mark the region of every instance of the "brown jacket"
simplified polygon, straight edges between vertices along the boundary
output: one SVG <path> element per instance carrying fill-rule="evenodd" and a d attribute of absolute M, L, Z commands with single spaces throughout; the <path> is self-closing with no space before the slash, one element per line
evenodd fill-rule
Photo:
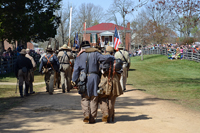
<path fill-rule="evenodd" d="M 113 72 L 112 74 L 111 72 L 109 76 L 109 72 L 105 72 L 107 73 L 102 74 L 101 79 L 99 86 L 101 88 L 103 88 L 105 95 L 110 96 L 117 96 L 115 97 L 122 95 L 123 93 L 123 92 L 120 82 L 121 75 L 116 73 L 115 72 L 113 76 Z M 110 53 L 105 53 L 105 55 L 107 55 Z"/>
<path fill-rule="evenodd" d="M 108 75 L 110 74 L 106 73 L 104 74 L 102 74 L 101 79 L 99 86 L 101 88 L 103 88 L 105 95 L 110 96 L 119 96 L 123 94 L 123 91 L 120 83 L 120 79 L 121 75 L 116 73 L 116 75 L 115 73 L 113 77 L 111 73 L 110 77 L 110 79 Z"/>

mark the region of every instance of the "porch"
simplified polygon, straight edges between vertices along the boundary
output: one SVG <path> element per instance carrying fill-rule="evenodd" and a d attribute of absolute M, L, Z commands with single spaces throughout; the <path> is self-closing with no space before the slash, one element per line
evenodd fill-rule
<path fill-rule="evenodd" d="M 105 47 L 106 48 L 108 46 L 114 47 L 114 33 L 113 33 L 109 31 L 106 31 L 99 34 L 100 37 L 101 47 Z"/>

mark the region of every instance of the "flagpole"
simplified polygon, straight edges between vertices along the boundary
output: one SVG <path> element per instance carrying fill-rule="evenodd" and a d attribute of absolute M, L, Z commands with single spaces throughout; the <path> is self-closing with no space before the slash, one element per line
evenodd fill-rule
<path fill-rule="evenodd" d="M 72 11 L 72 7 L 71 5 L 70 11 L 70 15 L 69 28 L 69 37 L 68 46 L 70 46 L 70 40 L 71 28 L 71 23 Z"/>
<path fill-rule="evenodd" d="M 86 22 L 87 20 L 85 18 L 84 29 L 84 41 L 86 41 Z"/>

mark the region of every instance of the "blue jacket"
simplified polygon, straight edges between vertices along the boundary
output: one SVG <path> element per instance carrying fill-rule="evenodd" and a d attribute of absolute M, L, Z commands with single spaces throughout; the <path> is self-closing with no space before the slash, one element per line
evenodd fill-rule
<path fill-rule="evenodd" d="M 100 63 L 104 61 L 105 62 L 109 62 L 114 60 L 114 56 L 108 55 L 102 55 L 101 53 L 97 52 L 92 52 L 90 53 L 89 62 L 89 66 L 88 70 L 87 83 L 86 82 L 87 88 L 87 95 L 90 96 L 98 96 L 97 92 L 98 88 L 98 85 L 100 81 L 99 72 L 99 67 Z M 81 71 L 84 71 L 86 67 L 86 62 L 88 53 L 83 52 L 80 56 L 76 58 L 74 66 L 74 70 L 73 74 L 72 79 L 73 82 L 77 82 L 78 79 Z"/>
<path fill-rule="evenodd" d="M 54 54 L 52 57 L 53 58 L 53 62 L 52 65 L 54 70 L 58 72 L 59 72 L 59 69 L 60 65 L 58 59 Z M 45 56 L 43 56 L 39 67 L 39 72 L 42 72 L 42 67 L 44 66 L 43 59 L 46 58 Z M 47 58 L 50 58 L 51 54 L 48 53 L 47 55 L 46 53 Z"/>

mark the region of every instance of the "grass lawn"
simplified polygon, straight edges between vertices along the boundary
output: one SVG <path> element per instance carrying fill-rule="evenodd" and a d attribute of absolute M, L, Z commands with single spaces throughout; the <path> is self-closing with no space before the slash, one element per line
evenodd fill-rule
<path fill-rule="evenodd" d="M 143 90 L 160 98 L 166 99 L 170 99 L 176 103 L 177 103 L 189 108 L 200 111 L 200 64 L 196 62 L 192 61 L 184 60 L 171 60 L 166 57 L 168 56 L 160 55 L 145 55 L 143 61 L 141 61 L 141 57 L 137 56 L 138 57 L 131 57 L 131 65 L 129 73 L 128 82 L 128 84 L 130 84 L 137 89 L 139 89 Z"/>
<path fill-rule="evenodd" d="M 0 75 L 0 82 L 11 82 L 16 83 L 17 82 L 17 78 L 16 78 L 14 73 L 9 73 L 11 74 Z M 34 83 L 40 82 L 44 82 L 44 75 L 42 75 L 38 72 L 38 68 L 34 73 Z"/>

